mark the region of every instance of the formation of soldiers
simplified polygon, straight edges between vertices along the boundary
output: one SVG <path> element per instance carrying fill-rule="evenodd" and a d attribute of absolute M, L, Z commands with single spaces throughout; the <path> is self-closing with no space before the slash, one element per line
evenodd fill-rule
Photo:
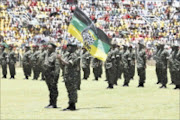
<path fill-rule="evenodd" d="M 122 74 L 124 78 L 124 82 L 123 87 L 129 87 L 130 80 L 134 80 L 135 70 L 136 65 L 139 78 L 139 82 L 138 87 L 144 87 L 145 82 L 146 78 L 146 55 L 145 46 L 143 42 L 139 42 L 136 50 L 130 45 L 125 44 L 121 46 L 117 45 L 116 43 L 112 43 L 111 49 L 108 53 L 106 61 L 103 63 L 102 61 L 92 57 L 85 48 L 80 48 L 75 44 L 69 43 L 66 50 L 57 51 L 55 44 L 51 43 L 45 44 L 40 46 L 36 45 L 32 46 L 32 51 L 29 45 L 25 45 L 25 52 L 23 56 L 22 62 L 25 79 L 28 80 L 32 73 L 33 70 L 33 80 L 38 80 L 41 73 L 41 80 L 45 81 L 47 85 L 49 92 L 49 105 L 45 108 L 57 108 L 57 104 L 58 90 L 57 85 L 61 68 L 62 74 L 65 85 L 67 89 L 69 100 L 69 106 L 65 110 L 76 110 L 77 97 L 77 91 L 81 89 L 81 68 L 83 72 L 83 79 L 86 80 L 90 77 L 90 64 L 92 67 L 95 80 L 96 82 L 102 76 L 103 70 L 103 65 L 104 65 L 106 77 L 106 80 L 108 84 L 108 89 L 113 89 L 113 85 L 118 85 L 118 79 L 122 79 Z M 172 84 L 174 84 L 176 89 L 180 89 L 180 54 L 179 45 L 175 44 L 171 46 L 171 53 L 169 53 L 164 44 L 157 44 L 157 50 L 154 56 L 156 63 L 157 84 L 162 84 L 161 88 L 166 88 L 167 81 L 167 73 L 168 65 L 170 73 Z M 13 45 L 9 45 L 9 51 L 7 54 L 5 51 L 5 46 L 1 45 L 0 50 L 0 65 L 2 66 L 2 70 L 3 78 L 7 78 L 7 66 L 8 64 L 11 77 L 9 78 L 14 79 L 16 74 L 15 69 L 16 58 L 13 49 Z"/>

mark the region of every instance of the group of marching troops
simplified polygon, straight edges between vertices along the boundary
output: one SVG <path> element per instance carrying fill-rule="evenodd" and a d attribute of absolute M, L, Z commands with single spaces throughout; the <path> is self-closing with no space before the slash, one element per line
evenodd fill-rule
<path fill-rule="evenodd" d="M 139 82 L 138 87 L 143 87 L 146 79 L 146 50 L 145 46 L 143 42 L 139 42 L 136 50 L 130 45 L 125 44 L 121 46 L 117 45 L 116 43 L 112 43 L 110 50 L 107 55 L 107 59 L 104 63 L 100 60 L 91 56 L 88 51 L 84 48 L 79 47 L 75 44 L 69 42 L 66 49 L 61 49 L 59 52 L 56 48 L 56 45 L 52 43 L 45 44 L 40 46 L 36 45 L 33 45 L 31 50 L 30 46 L 26 45 L 22 60 L 23 69 L 25 78 L 28 80 L 31 75 L 31 71 L 33 71 L 33 80 L 38 80 L 41 72 L 41 80 L 45 81 L 50 92 L 49 97 L 49 105 L 44 108 L 57 108 L 56 102 L 57 104 L 58 90 L 57 85 L 61 68 L 62 71 L 63 80 L 67 89 L 69 100 L 69 106 L 65 110 L 76 110 L 77 96 L 77 90 L 80 90 L 81 80 L 81 68 L 83 71 L 83 79 L 86 80 L 90 77 L 90 64 L 93 69 L 94 79 L 96 82 L 102 76 L 103 70 L 103 65 L 104 65 L 106 77 L 106 80 L 108 84 L 108 89 L 113 89 L 113 86 L 117 84 L 118 79 L 122 79 L 122 74 L 124 78 L 124 82 L 123 87 L 129 87 L 130 80 L 134 80 L 135 70 L 135 66 L 137 66 L 137 71 L 139 78 Z M 157 44 L 157 50 L 154 56 L 156 63 L 157 84 L 162 84 L 161 88 L 166 88 L 167 81 L 167 68 L 169 67 L 171 78 L 172 84 L 176 85 L 174 89 L 180 89 L 180 56 L 179 45 L 175 44 L 171 46 L 172 49 L 170 54 L 164 44 Z M 1 45 L 0 50 L 0 65 L 2 66 L 2 70 L 3 78 L 7 78 L 7 64 L 8 64 L 11 77 L 10 79 L 14 79 L 16 74 L 15 69 L 16 58 L 13 49 L 13 45 L 9 45 L 9 51 L 7 54 L 5 51 L 5 46 Z"/>

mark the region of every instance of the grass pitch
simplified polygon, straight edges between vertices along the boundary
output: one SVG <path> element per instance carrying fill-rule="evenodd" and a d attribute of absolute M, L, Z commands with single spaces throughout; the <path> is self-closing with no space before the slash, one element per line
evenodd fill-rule
<path fill-rule="evenodd" d="M 24 76 L 23 73 L 22 68 L 17 68 L 16 71 L 17 75 L 15 80 L 5 79 L 1 79 L 1 119 L 14 119 L 16 120 L 21 119 L 25 120 L 30 119 L 90 119 L 172 119 L 180 119 L 180 90 L 173 90 L 174 85 L 168 85 L 166 89 L 159 89 L 160 85 L 156 85 L 157 80 L 155 72 L 155 67 L 148 66 L 146 73 L 147 77 L 146 79 L 145 88 L 137 88 L 138 82 L 138 77 L 136 71 L 135 79 L 130 81 L 129 87 L 122 87 L 123 79 L 118 81 L 118 86 L 115 86 L 113 90 L 106 89 L 107 85 L 105 81 L 105 75 L 103 72 L 103 77 L 97 81 L 93 81 L 94 77 L 92 71 L 90 78 L 86 81 L 82 79 L 81 89 L 78 93 L 77 111 L 62 111 L 62 109 L 66 108 L 68 104 L 68 99 L 66 89 L 61 76 L 58 84 L 59 95 L 57 104 L 59 108 L 55 109 L 45 109 L 44 106 L 48 105 L 49 98 L 48 97 L 49 92 L 46 85 L 44 81 L 37 80 L 39 81 L 32 80 L 32 76 L 29 80 L 23 80 Z M 0 69 L 0 74 L 2 78 L 2 72 Z M 170 78 L 168 82 L 170 84 Z M 8 77 L 9 79 L 9 72 Z"/>

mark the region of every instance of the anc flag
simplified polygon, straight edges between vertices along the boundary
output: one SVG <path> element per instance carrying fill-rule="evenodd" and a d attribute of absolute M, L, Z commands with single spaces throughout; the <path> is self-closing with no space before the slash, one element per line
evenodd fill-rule
<path fill-rule="evenodd" d="M 68 32 L 73 36 L 79 40 L 89 52 L 92 56 L 97 58 L 103 61 L 105 61 L 107 57 L 107 54 L 110 48 L 110 45 L 111 41 L 104 32 L 100 29 L 95 27 L 91 20 L 78 8 L 76 8 L 72 17 L 72 19 L 68 28 Z"/>

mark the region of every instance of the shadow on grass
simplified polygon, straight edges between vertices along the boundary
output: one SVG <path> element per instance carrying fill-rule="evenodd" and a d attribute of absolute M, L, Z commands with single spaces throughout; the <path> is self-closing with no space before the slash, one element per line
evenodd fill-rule
<path fill-rule="evenodd" d="M 98 109 L 108 109 L 113 107 L 90 107 L 88 108 L 79 108 L 74 111 L 85 110 Z M 60 110 L 63 111 L 65 110 Z M 69 111 L 71 110 L 66 110 Z"/>

